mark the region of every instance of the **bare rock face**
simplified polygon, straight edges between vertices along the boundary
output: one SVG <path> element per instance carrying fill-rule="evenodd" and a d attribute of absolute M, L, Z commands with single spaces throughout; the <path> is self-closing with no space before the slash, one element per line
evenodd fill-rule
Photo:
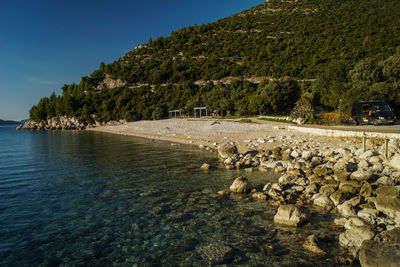
<path fill-rule="evenodd" d="M 236 145 L 233 143 L 226 143 L 218 146 L 218 153 L 220 157 L 224 159 L 229 158 L 234 158 L 238 153 L 238 151 Z"/>
<path fill-rule="evenodd" d="M 119 87 L 125 86 L 127 83 L 119 79 L 112 79 L 111 76 L 107 75 L 106 76 L 102 82 L 96 87 L 97 90 L 108 89 L 113 89 Z"/>
<path fill-rule="evenodd" d="M 234 193 L 246 193 L 250 191 L 251 189 L 251 185 L 248 181 L 248 179 L 242 176 L 240 176 L 236 178 L 233 183 L 230 187 L 230 191 Z"/>
<path fill-rule="evenodd" d="M 383 232 L 378 235 L 372 240 L 366 241 L 363 243 L 359 253 L 359 259 L 362 266 L 365 267 L 379 266 L 392 267 L 399 266 L 400 260 L 400 228 L 395 228 L 391 230 Z"/>
<path fill-rule="evenodd" d="M 304 207 L 300 207 L 295 205 L 289 204 L 291 205 L 281 205 L 278 209 L 277 213 L 274 217 L 274 223 L 279 224 L 290 226 L 294 226 L 297 227 L 303 225 L 309 221 L 310 217 L 310 213 L 308 209 Z"/>

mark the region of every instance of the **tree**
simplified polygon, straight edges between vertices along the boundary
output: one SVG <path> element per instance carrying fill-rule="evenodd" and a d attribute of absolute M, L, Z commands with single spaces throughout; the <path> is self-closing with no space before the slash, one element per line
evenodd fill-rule
<path fill-rule="evenodd" d="M 299 84 L 294 80 L 286 77 L 280 80 L 269 81 L 266 85 L 260 85 L 265 87 L 265 91 L 267 103 L 269 103 L 272 112 L 276 114 L 287 114 L 294 105 L 296 101 L 300 98 L 301 94 L 301 90 Z"/>

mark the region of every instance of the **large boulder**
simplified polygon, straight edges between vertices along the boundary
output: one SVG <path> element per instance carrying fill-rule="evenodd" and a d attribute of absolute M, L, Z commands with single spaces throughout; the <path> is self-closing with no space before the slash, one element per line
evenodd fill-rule
<path fill-rule="evenodd" d="M 218 146 L 218 153 L 220 157 L 224 159 L 229 158 L 234 158 L 238 153 L 238 151 L 236 145 L 233 143 L 225 143 Z"/>
<path fill-rule="evenodd" d="M 295 205 L 289 204 L 291 205 L 281 205 L 278 209 L 277 213 L 274 217 L 274 223 L 279 224 L 290 226 L 294 226 L 297 227 L 303 225 L 309 221 L 310 217 L 310 213 L 308 209 L 304 207 L 302 207 Z"/>
<path fill-rule="evenodd" d="M 365 241 L 362 245 L 359 254 L 359 261 L 363 267 L 372 267 L 379 266 L 392 267 L 399 266 L 400 260 L 400 228 L 396 228 L 389 231 L 382 232 L 374 238 L 374 240 Z"/>
<path fill-rule="evenodd" d="M 400 187 L 396 186 L 382 186 L 378 188 L 377 188 L 375 192 L 377 196 L 376 199 L 375 203 L 377 210 L 382 212 L 393 217 L 400 216 Z"/>
<path fill-rule="evenodd" d="M 354 247 L 358 248 L 362 245 L 365 240 L 369 240 L 373 238 L 375 234 L 373 230 L 370 227 L 366 226 L 362 226 L 360 227 L 354 227 L 350 229 L 348 229 L 344 232 L 339 235 L 339 241 L 342 246 L 349 247 Z"/>
<path fill-rule="evenodd" d="M 246 193 L 250 191 L 251 189 L 251 185 L 248 181 L 248 179 L 242 176 L 240 176 L 236 178 L 233 183 L 230 187 L 229 189 L 231 192 L 238 193 Z"/>

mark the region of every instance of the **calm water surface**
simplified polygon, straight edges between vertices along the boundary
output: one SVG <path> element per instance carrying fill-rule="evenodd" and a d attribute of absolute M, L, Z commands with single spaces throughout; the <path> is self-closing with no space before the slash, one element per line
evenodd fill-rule
<path fill-rule="evenodd" d="M 89 132 L 38 132 L 16 131 L 14 127 L 7 126 L 0 129 L 0 265 L 7 266 L 164 266 L 202 266 L 207 265 L 202 256 L 202 248 L 210 244 L 223 244 L 233 248 L 234 256 L 228 263 L 232 265 L 289 266 L 301 262 L 329 265 L 334 265 L 333 255 L 341 251 L 333 241 L 329 256 L 319 256 L 303 251 L 301 243 L 307 235 L 314 233 L 335 237 L 336 230 L 330 228 L 331 217 L 313 214 L 313 224 L 299 229 L 281 228 L 276 233 L 272 218 L 277 209 L 262 202 L 239 201 L 216 195 L 217 190 L 227 189 L 235 178 L 243 172 L 220 170 L 203 171 L 199 169 L 203 162 L 217 163 L 217 155 L 191 146 L 172 146 L 167 142 L 159 142 L 129 137 Z M 276 180 L 276 175 L 255 172 L 245 174 L 254 185 Z M 270 250 L 261 247 L 273 246 Z"/>

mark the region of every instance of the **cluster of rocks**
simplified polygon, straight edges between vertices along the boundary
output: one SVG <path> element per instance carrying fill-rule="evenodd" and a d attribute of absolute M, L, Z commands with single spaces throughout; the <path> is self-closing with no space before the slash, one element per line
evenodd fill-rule
<path fill-rule="evenodd" d="M 83 122 L 78 119 L 74 117 L 71 117 L 62 116 L 58 117 L 54 117 L 50 119 L 37 122 L 32 120 L 27 121 L 26 123 L 17 127 L 17 130 L 39 130 L 37 131 L 44 130 L 82 130 L 92 126 L 92 125 L 85 122 Z"/>
<path fill-rule="evenodd" d="M 383 246 L 400 248 L 400 236 L 387 240 L 380 236 L 389 236 L 390 230 L 400 234 L 400 143 L 393 139 L 389 144 L 390 161 L 384 157 L 384 148 L 380 147 L 366 151 L 356 145 L 352 145 L 346 148 L 340 147 L 326 147 L 318 149 L 309 144 L 305 144 L 301 147 L 276 147 L 272 149 L 260 152 L 239 154 L 234 143 L 228 143 L 218 146 L 218 153 L 227 169 L 240 168 L 257 168 L 264 171 L 269 169 L 283 174 L 277 183 L 270 183 L 265 185 L 262 190 L 257 191 L 244 177 L 238 177 L 229 189 L 231 193 L 240 194 L 247 193 L 253 200 L 266 200 L 279 207 L 278 211 L 274 218 L 275 223 L 293 226 L 301 226 L 309 221 L 310 214 L 305 205 L 311 203 L 327 212 L 339 215 L 334 224 L 341 226 L 344 230 L 339 236 L 339 242 L 342 246 L 347 247 L 354 257 L 360 256 L 361 263 L 368 258 L 373 257 L 374 261 L 388 265 L 387 251 L 383 249 L 377 251 L 371 256 L 372 248 Z M 311 250 L 320 251 L 314 237 L 310 237 L 305 244 Z M 392 262 L 400 262 L 400 253 L 390 257 Z M 363 266 L 371 266 L 364 262 Z M 228 192 L 218 192 L 223 195 Z"/>

